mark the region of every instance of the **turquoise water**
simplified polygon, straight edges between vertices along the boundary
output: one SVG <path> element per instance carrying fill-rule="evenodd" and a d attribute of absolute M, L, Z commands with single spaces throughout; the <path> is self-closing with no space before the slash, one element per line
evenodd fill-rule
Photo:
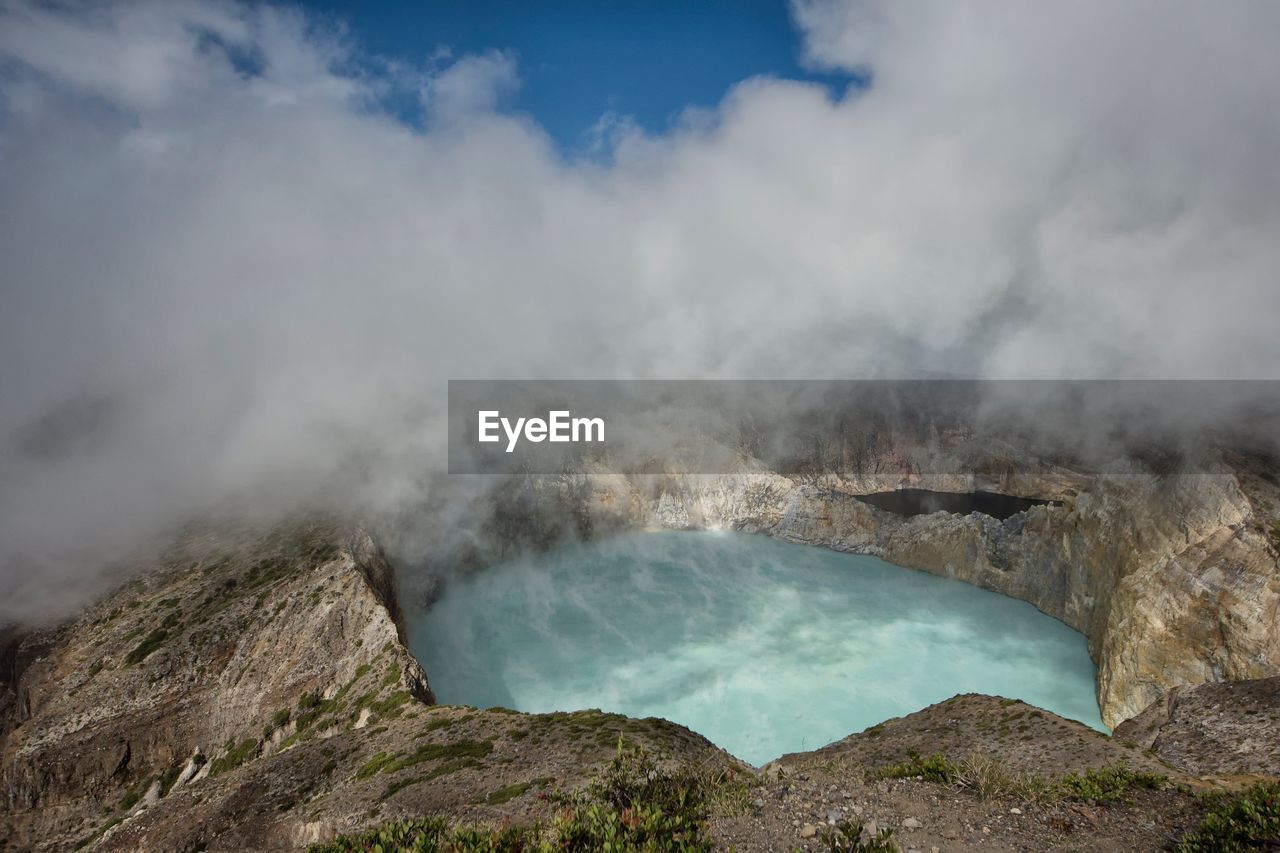
<path fill-rule="evenodd" d="M 657 716 L 684 724 L 739 757 L 758 765 L 789 752 L 814 749 L 858 730 L 967 691 L 1016 698 L 1103 730 L 1095 697 L 1095 672 L 1082 635 L 1021 601 L 868 557 L 784 543 L 763 536 L 706 532 L 633 533 L 522 558 L 450 583 L 440 601 L 410 625 L 412 650 L 424 667 L 439 701 L 484 707 L 497 705 L 533 712 L 598 708 L 638 717 Z"/>

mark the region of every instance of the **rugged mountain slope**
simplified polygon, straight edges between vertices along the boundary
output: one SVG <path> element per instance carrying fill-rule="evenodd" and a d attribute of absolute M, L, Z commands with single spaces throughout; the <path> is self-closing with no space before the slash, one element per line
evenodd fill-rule
<path fill-rule="evenodd" d="M 87 831 L 108 820 L 117 801 L 154 797 L 180 783 L 212 775 L 261 751 L 264 730 L 278 710 L 293 708 L 301 696 L 321 696 L 349 683 L 356 696 L 383 679 L 405 694 L 430 697 L 424 674 L 399 644 L 392 571 L 365 535 L 341 540 L 333 527 L 310 525 L 257 537 L 246 531 L 191 537 L 156 567 L 85 612 L 75 623 L 25 638 L 15 647 L 16 676 L 6 690 L 3 768 L 12 843 L 25 844 L 53 835 Z M 277 731 L 264 740 L 278 743 L 288 732 Z"/>
<path fill-rule="evenodd" d="M 0 828 L 0 846 L 10 849 L 69 849 L 79 844 L 119 850 L 288 849 L 385 818 L 443 811 L 460 816 L 502 821 L 549 809 L 536 795 L 545 789 L 578 784 L 614 751 L 619 735 L 690 762 L 739 764 L 695 734 L 661 720 L 640 721 L 592 712 L 535 716 L 434 706 L 425 675 L 404 647 L 392 571 L 367 533 L 312 523 L 266 533 L 224 531 L 189 537 L 158 565 L 61 628 L 11 639 L 0 748 L 6 797 Z"/>
<path fill-rule="evenodd" d="M 759 775 L 692 732 L 662 720 L 637 720 L 591 711 L 543 715 L 433 705 L 425 676 L 405 650 L 391 570 L 368 534 L 314 523 L 263 533 L 243 530 L 192 535 L 152 568 L 69 624 L 53 630 L 7 637 L 1 752 L 6 798 L 0 820 L 0 844 L 7 849 L 212 850 L 292 849 L 394 820 L 438 814 L 452 820 L 522 825 L 556 816 L 560 794 L 579 789 L 609 761 L 621 737 L 658 757 L 664 766 L 704 768 L 733 782 L 729 805 L 710 816 L 706 836 L 719 845 L 751 850 L 818 846 L 823 822 L 857 817 L 894 830 L 908 848 L 1153 850 L 1197 821 L 1204 808 L 1188 787 L 1134 788 L 1105 806 L 1064 789 L 1004 783 L 979 787 L 918 779 L 912 755 L 944 754 L 951 763 L 982 757 L 1006 779 L 1046 779 L 1121 763 L 1137 771 L 1158 771 L 1187 786 L 1200 785 L 1183 756 L 1177 726 L 1193 725 L 1204 743 L 1237 736 L 1234 722 L 1220 729 L 1214 712 L 1193 723 L 1204 700 L 1179 692 L 1172 724 L 1156 722 L 1154 746 L 1107 737 L 1023 704 L 990 697 L 965 696 L 886 723 L 813 753 L 787 756 Z M 1244 706 L 1259 744 L 1280 737 L 1274 714 L 1255 721 Z M 1259 708 L 1273 701 L 1263 688 Z"/>

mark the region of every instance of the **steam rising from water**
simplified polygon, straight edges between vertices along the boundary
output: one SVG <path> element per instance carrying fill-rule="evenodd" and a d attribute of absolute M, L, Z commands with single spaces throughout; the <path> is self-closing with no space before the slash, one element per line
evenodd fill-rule
<path fill-rule="evenodd" d="M 556 149 L 532 118 L 505 107 L 523 72 L 514 53 L 494 52 L 416 63 L 371 54 L 327 18 L 288 4 L 204 0 L 0 1 L 0 621 L 57 618 L 101 590 L 96 569 L 190 518 L 227 509 L 264 522 L 312 506 L 393 523 L 436 500 L 429 474 L 442 468 L 444 385 L 448 377 L 900 377 L 938 372 L 985 377 L 1274 377 L 1279 369 L 1280 171 L 1273 166 L 1280 139 L 1280 3 L 1082 0 L 1070 3 L 795 0 L 792 7 L 803 56 L 820 67 L 854 69 L 871 85 L 841 90 L 767 77 L 741 81 L 713 109 L 682 112 L 667 131 L 648 135 L 622 120 L 585 159 Z M 404 124 L 393 105 L 422 102 L 426 125 Z"/>
<path fill-rule="evenodd" d="M 1025 603 L 944 578 L 897 567 L 873 557 L 843 554 L 739 534 L 667 532 L 632 534 L 521 559 L 454 582 L 440 601 L 411 627 L 411 644 L 440 701 L 542 712 L 596 707 L 633 716 L 658 716 L 685 724 L 746 761 L 761 764 L 786 752 L 816 748 L 876 723 L 967 691 L 1012 696 L 1103 730 L 1095 697 L 1095 673 L 1083 636 Z"/>

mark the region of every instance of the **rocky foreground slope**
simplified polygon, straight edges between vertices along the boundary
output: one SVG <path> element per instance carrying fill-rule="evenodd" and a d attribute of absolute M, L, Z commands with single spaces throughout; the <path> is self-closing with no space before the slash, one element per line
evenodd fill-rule
<path fill-rule="evenodd" d="M 1280 743 L 1273 682 L 1249 688 L 1250 703 L 1237 702 L 1207 687 L 1178 692 L 1133 722 L 1134 733 L 1110 738 L 1018 702 L 978 696 L 961 697 L 855 735 L 816 752 L 787 756 L 757 772 L 681 726 L 590 711 L 544 715 L 434 705 L 427 679 L 405 648 L 393 573 L 369 535 L 324 523 L 270 531 L 192 535 L 156 565 L 64 627 L 6 638 L 0 750 L 5 797 L 0 818 L 0 848 L 22 850 L 290 850 L 393 821 L 429 816 L 494 826 L 556 823 L 573 796 L 603 771 L 622 743 L 639 747 L 670 771 L 695 775 L 709 795 L 696 820 L 698 841 L 745 850 L 817 848 L 837 824 L 866 838 L 887 829 L 904 850 L 1154 850 L 1186 835 L 1209 807 L 1199 792 L 1213 785 L 1280 774 L 1274 752 L 1239 745 Z"/>
<path fill-rule="evenodd" d="M 522 818 L 535 793 L 550 786 L 575 786 L 614 751 L 619 736 L 702 764 L 738 765 L 703 738 L 663 720 L 633 720 L 592 712 L 531 716 L 434 705 L 426 677 L 405 647 L 391 567 L 366 533 L 315 523 L 263 533 L 244 531 L 190 537 L 156 566 L 60 628 L 7 638 L 0 717 L 0 774 L 4 787 L 0 842 L 3 849 L 228 850 L 291 849 L 393 816 L 438 813 L 496 821 Z"/>

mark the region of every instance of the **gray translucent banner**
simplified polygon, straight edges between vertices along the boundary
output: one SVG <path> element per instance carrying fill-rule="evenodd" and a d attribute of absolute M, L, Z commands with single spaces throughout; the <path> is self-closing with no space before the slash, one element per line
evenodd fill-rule
<path fill-rule="evenodd" d="M 448 458 L 450 474 L 732 474 L 765 470 L 784 474 L 857 476 L 898 466 L 908 475 L 989 473 L 993 465 L 1020 467 L 1049 464 L 1088 471 L 1128 472 L 1213 471 L 1224 453 L 1273 453 L 1280 430 L 1280 382 L 1271 380 L 1099 381 L 929 379 L 829 381 L 765 380 L 450 380 Z"/>

